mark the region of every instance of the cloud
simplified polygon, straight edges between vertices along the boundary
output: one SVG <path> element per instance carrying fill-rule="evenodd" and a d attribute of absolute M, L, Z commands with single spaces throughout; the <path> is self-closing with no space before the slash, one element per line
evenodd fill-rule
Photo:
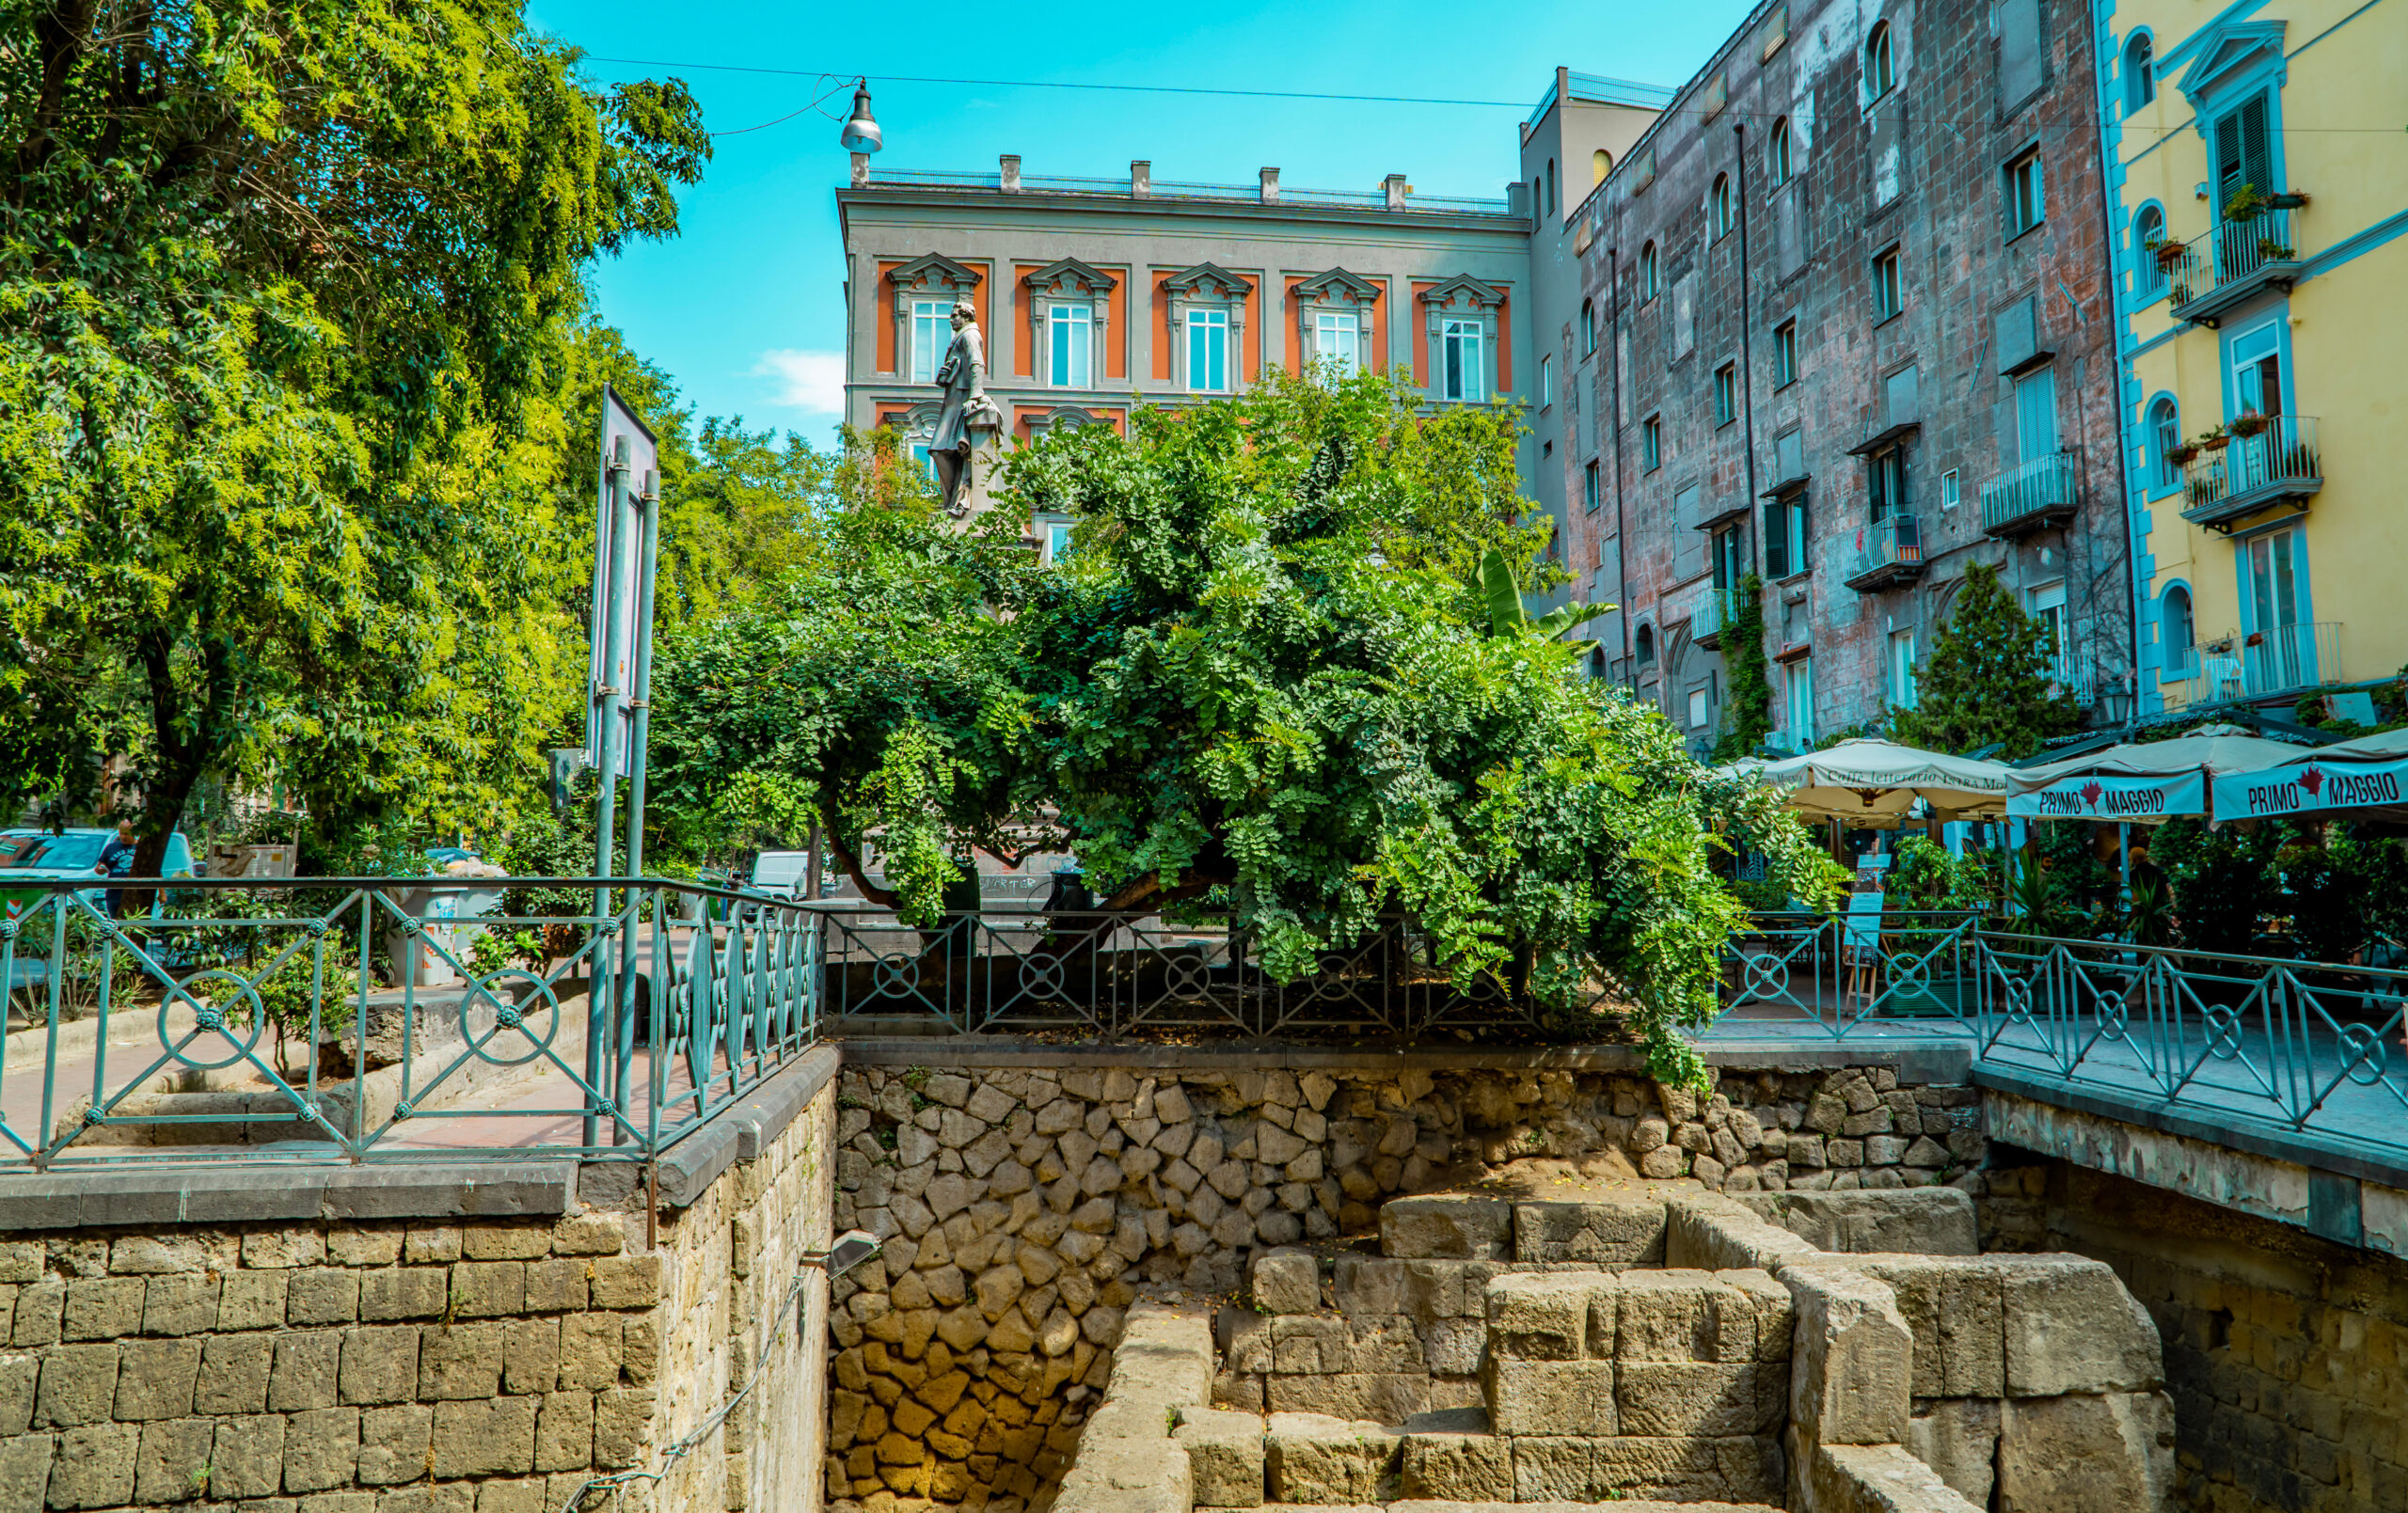
<path fill-rule="evenodd" d="M 774 349 L 762 353 L 750 376 L 774 378 L 772 403 L 818 414 L 841 415 L 844 408 L 845 364 L 842 353 Z"/>

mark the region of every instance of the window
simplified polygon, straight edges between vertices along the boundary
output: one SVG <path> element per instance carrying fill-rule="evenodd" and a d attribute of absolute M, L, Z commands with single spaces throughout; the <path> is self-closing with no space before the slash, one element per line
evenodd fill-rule
<path fill-rule="evenodd" d="M 1960 477 L 1958 470 L 1951 469 L 1941 475 L 1940 485 L 1941 505 L 1943 511 L 1956 510 L 1961 501 Z"/>
<path fill-rule="evenodd" d="M 1635 642 L 1635 655 L 1640 667 L 1652 667 L 1656 657 L 1656 647 L 1655 635 L 1651 625 L 1641 624 L 1637 629 Z"/>
<path fill-rule="evenodd" d="M 1786 677 L 1787 711 L 1787 728 L 1792 749 L 1802 752 L 1811 748 L 1814 738 L 1814 730 L 1811 656 L 1799 658 L 1788 666 Z"/>
<path fill-rule="evenodd" d="M 1727 363 L 1716 370 L 1714 377 L 1714 393 L 1717 428 L 1731 424 L 1736 417 L 1735 373 L 1735 365 Z"/>
<path fill-rule="evenodd" d="M 2167 490 L 2179 486 L 2182 481 L 2182 468 L 2170 455 L 2180 443 L 2178 414 L 2175 401 L 2169 396 L 2162 396 L 2149 406 L 2147 437 L 2151 452 L 2150 459 L 2152 484 L 2155 489 Z"/>
<path fill-rule="evenodd" d="M 1729 175 L 1721 174 L 1715 179 L 1709 197 L 1708 207 L 1709 225 L 1712 236 L 1717 239 L 1727 236 L 1734 228 L 1733 201 Z"/>
<path fill-rule="evenodd" d="M 1641 431 L 1642 470 L 1651 471 L 1658 469 L 1662 464 L 1661 427 L 1660 417 L 1650 417 L 1643 421 Z"/>
<path fill-rule="evenodd" d="M 1610 171 L 1611 165 L 1611 158 L 1607 150 L 1600 149 L 1592 151 L 1592 187 L 1603 182 Z"/>
<path fill-rule="evenodd" d="M 2168 281 L 2167 266 L 2159 260 L 2156 249 L 2165 237 L 2165 218 L 2162 209 L 2152 203 L 2142 208 L 2134 221 L 2135 256 L 2137 268 L 2136 286 L 2143 294 L 2152 294 L 2164 289 Z"/>
<path fill-rule="evenodd" d="M 1869 460 L 1869 520 L 1879 522 L 1892 515 L 1908 514 L 1907 475 L 1904 448 L 1893 447 L 1874 454 Z"/>
<path fill-rule="evenodd" d="M 1539 403 L 1542 410 L 1551 405 L 1553 399 L 1554 379 L 1551 354 L 1541 357 Z"/>
<path fill-rule="evenodd" d="M 1584 356 L 1594 354 L 1596 342 L 1596 324 L 1593 299 L 1584 299 L 1581 313 L 1581 352 Z"/>
<path fill-rule="evenodd" d="M 2041 159 L 2036 150 L 2014 160 L 2005 169 L 2006 235 L 2010 241 L 2041 225 L 2045 213 Z"/>
<path fill-rule="evenodd" d="M 1879 254 L 1874 260 L 1872 275 L 1874 309 L 1877 324 L 1898 315 L 1902 309 L 1899 272 L 1899 255 L 1895 247 Z"/>
<path fill-rule="evenodd" d="M 950 321 L 950 302 L 940 299 L 913 299 L 911 310 L 911 382 L 932 383 L 951 339 Z"/>
<path fill-rule="evenodd" d="M 1545 207 L 1547 213 L 1552 214 L 1557 212 L 1557 177 L 1555 160 L 1549 159 L 1546 165 L 1545 183 Z"/>
<path fill-rule="evenodd" d="M 1597 461 L 1592 460 L 1585 465 L 1583 480 L 1583 501 L 1585 510 L 1590 512 L 1597 512 L 1601 505 L 1600 467 Z"/>
<path fill-rule="evenodd" d="M 1314 317 L 1314 360 L 1334 377 L 1353 377 L 1357 370 L 1359 353 L 1360 316 L 1354 311 L 1316 311 Z"/>
<path fill-rule="evenodd" d="M 1044 545 L 1044 560 L 1047 565 L 1058 564 L 1066 560 L 1071 553 L 1072 524 L 1066 520 L 1046 518 L 1039 521 Z"/>
<path fill-rule="evenodd" d="M 1893 632 L 1889 638 L 1888 699 L 1893 707 L 1913 709 L 1918 701 L 1915 670 L 1916 648 L 1916 632 L 1909 628 Z"/>
<path fill-rule="evenodd" d="M 2063 580 L 2033 587 L 2027 593 L 2027 611 L 2045 633 L 2050 648 L 2049 658 L 2052 677 L 2062 686 L 2071 686 L 2069 645 L 2067 629 L 2066 590 Z"/>
<path fill-rule="evenodd" d="M 1659 290 L 1659 273 L 1656 247 L 1653 242 L 1649 242 L 1641 249 L 1640 270 L 1640 298 L 1642 303 L 1656 297 Z"/>
<path fill-rule="evenodd" d="M 1776 121 L 1772 129 L 1768 148 L 1768 167 L 1772 183 L 1776 186 L 1786 183 L 1793 176 L 1792 152 L 1792 134 L 1789 121 L 1785 118 Z"/>
<path fill-rule="evenodd" d="M 1782 388 L 1798 380 L 1797 323 L 1793 320 L 1779 325 L 1774 332 L 1774 351 L 1775 388 Z"/>
<path fill-rule="evenodd" d="M 1874 27 L 1865 45 L 1864 63 L 1865 92 L 1868 102 L 1883 98 L 1894 87 L 1894 72 L 1891 32 L 1887 23 L 1880 23 Z"/>
<path fill-rule="evenodd" d="M 930 454 L 930 443 L 933 437 L 923 435 L 912 438 L 910 447 L 910 450 L 922 476 L 932 483 L 937 481 L 936 466 Z"/>
<path fill-rule="evenodd" d="M 2260 91 L 2215 120 L 2213 135 L 2216 205 L 2221 218 L 2221 210 L 2245 183 L 2267 195 L 2274 192 L 2269 133 L 2268 97 Z"/>
<path fill-rule="evenodd" d="M 2317 648 L 2304 614 L 2307 570 L 2300 530 L 2291 528 L 2257 538 L 2247 544 L 2251 638 L 2258 644 L 2244 646 L 2245 663 L 2252 686 L 2270 690 L 2296 687 L 2318 681 Z"/>
<path fill-rule="evenodd" d="M 2014 388 L 2018 461 L 2028 464 L 2058 451 L 2057 410 L 2053 366 L 2046 366 L 2017 380 Z"/>
<path fill-rule="evenodd" d="M 1477 402 L 1484 398 L 1483 349 L 1485 335 L 1484 322 L 1455 319 L 1443 322 L 1441 337 L 1441 394 L 1446 400 Z"/>
<path fill-rule="evenodd" d="M 1693 688 L 1688 692 L 1687 705 L 1687 723 L 1690 729 L 1702 729 L 1707 727 L 1710 713 L 1707 690 L 1701 686 Z"/>
<path fill-rule="evenodd" d="M 1047 312 L 1051 340 L 1052 382 L 1055 386 L 1089 388 L 1092 350 L 1091 307 L 1085 304 L 1054 304 Z"/>
<path fill-rule="evenodd" d="M 1189 311 L 1186 318 L 1187 344 L 1187 388 L 1199 391 L 1224 391 L 1228 386 L 1228 312 L 1222 309 L 1196 309 Z"/>
<path fill-rule="evenodd" d="M 2137 32 L 2130 39 L 2124 52 L 2124 77 L 2126 115 L 2135 113 L 2152 102 L 2156 94 L 2152 40 L 2147 32 Z"/>
<path fill-rule="evenodd" d="M 1791 492 L 1785 498 L 1766 502 L 1764 512 L 1766 573 L 1769 578 L 1780 579 L 1808 570 L 1805 492 L 1801 489 Z"/>
<path fill-rule="evenodd" d="M 2169 673 L 2187 675 L 2193 666 L 2195 634 L 2191 597 L 2187 588 L 2178 585 L 2168 589 L 2162 596 L 2161 615 L 2161 634 L 2163 646 L 2162 667 Z"/>

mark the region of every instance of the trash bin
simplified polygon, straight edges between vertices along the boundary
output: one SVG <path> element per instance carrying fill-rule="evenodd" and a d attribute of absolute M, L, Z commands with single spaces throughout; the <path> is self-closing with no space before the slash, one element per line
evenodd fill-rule
<path fill-rule="evenodd" d="M 422 922 L 423 934 L 414 939 L 396 919 L 386 926 L 386 944 L 396 986 L 439 987 L 459 985 L 463 980 L 449 959 L 428 942 L 439 940 L 444 951 L 465 962 L 474 941 L 488 929 L 478 918 L 500 911 L 503 892 L 498 888 L 437 888 L 423 883 L 402 886 L 388 894 L 401 912 Z M 445 878 L 501 877 L 504 870 L 483 861 L 456 860 L 443 865 Z"/>

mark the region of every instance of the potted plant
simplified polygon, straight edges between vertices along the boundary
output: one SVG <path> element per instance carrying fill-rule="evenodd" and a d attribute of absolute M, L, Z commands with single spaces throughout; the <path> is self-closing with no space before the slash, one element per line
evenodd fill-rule
<path fill-rule="evenodd" d="M 2271 210 L 2289 211 L 2305 209 L 2310 203 L 2310 197 L 2307 193 L 2295 191 L 2276 194 L 2267 197 L 2266 205 Z"/>
<path fill-rule="evenodd" d="M 2258 239 L 2258 251 L 2262 261 L 2289 261 L 2295 255 L 2291 247 L 2271 237 L 2262 236 Z"/>
<path fill-rule="evenodd" d="M 2185 466 L 2198 456 L 2200 449 L 2195 443 L 2184 441 L 2168 448 L 2165 452 L 2165 461 L 2171 465 Z"/>
<path fill-rule="evenodd" d="M 2224 218 L 2229 222 L 2244 222 L 2256 219 L 2270 208 L 2267 198 L 2254 184 L 2244 182 L 2227 199 L 2224 208 Z"/>
<path fill-rule="evenodd" d="M 2158 239 L 2148 243 L 2148 248 L 2162 266 L 2170 267 L 2181 262 L 2188 249 L 2183 242 L 2168 239 Z"/>
<path fill-rule="evenodd" d="M 2245 410 L 2232 419 L 2229 428 L 2231 435 L 2244 438 L 2257 436 L 2266 431 L 2271 426 L 2271 418 L 2252 408 Z"/>
<path fill-rule="evenodd" d="M 2247 635 L 2243 642 L 2244 647 L 2254 648 L 2264 645 L 2264 636 L 2262 632 L 2252 632 Z"/>
<path fill-rule="evenodd" d="M 2224 426 L 2218 425 L 2202 433 L 2197 440 L 2198 446 L 2207 450 L 2223 450 L 2229 443 L 2230 437 Z"/>

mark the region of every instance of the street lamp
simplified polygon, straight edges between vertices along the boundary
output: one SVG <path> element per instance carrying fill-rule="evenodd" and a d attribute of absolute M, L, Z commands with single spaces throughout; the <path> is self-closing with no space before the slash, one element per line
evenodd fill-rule
<path fill-rule="evenodd" d="M 882 134 L 872 114 L 870 94 L 863 77 L 856 89 L 852 113 L 845 124 L 840 138 L 840 145 L 848 151 L 864 154 L 875 153 L 882 145 Z"/>

